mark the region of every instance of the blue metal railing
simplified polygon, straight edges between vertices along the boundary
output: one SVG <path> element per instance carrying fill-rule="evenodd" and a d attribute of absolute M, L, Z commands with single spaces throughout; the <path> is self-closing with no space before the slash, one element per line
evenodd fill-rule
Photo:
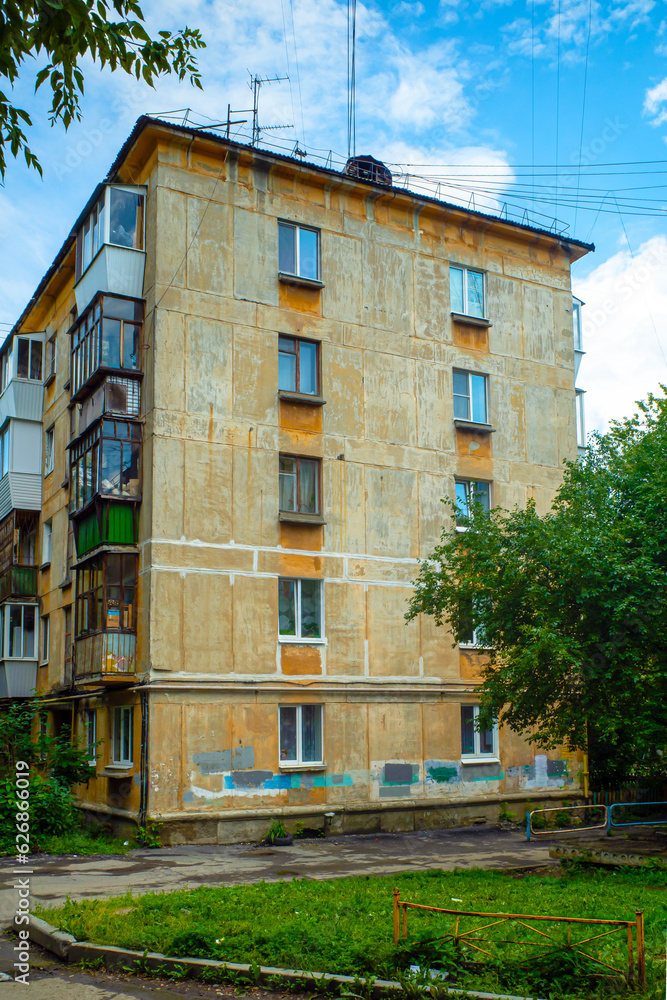
<path fill-rule="evenodd" d="M 649 806 L 663 806 L 667 811 L 667 802 L 663 801 L 654 801 L 650 802 L 614 803 L 609 806 L 608 813 L 607 833 L 612 827 L 617 828 L 631 826 L 644 826 L 667 825 L 667 819 L 656 819 L 640 821 L 639 820 L 622 822 L 614 822 L 613 815 L 613 810 L 620 808 L 633 808 L 637 809 Z"/>
<path fill-rule="evenodd" d="M 667 815 L 667 801 L 653 801 L 649 802 L 618 802 L 607 805 L 600 803 L 594 805 L 566 806 L 533 810 L 526 814 L 526 837 L 529 842 L 533 836 L 545 835 L 550 836 L 594 830 L 604 830 L 607 835 L 614 828 L 637 826 L 646 826 L 667 825 L 667 819 L 656 819 L 634 820 L 622 822 L 615 822 L 613 816 L 613 810 L 623 808 L 630 808 L 639 809 L 648 806 L 663 806 Z M 602 812 L 604 820 L 598 824 L 586 826 L 560 827 L 548 827 L 542 830 L 533 829 L 532 818 L 535 814 L 574 812 L 581 809 L 590 810 L 598 810 Z"/>

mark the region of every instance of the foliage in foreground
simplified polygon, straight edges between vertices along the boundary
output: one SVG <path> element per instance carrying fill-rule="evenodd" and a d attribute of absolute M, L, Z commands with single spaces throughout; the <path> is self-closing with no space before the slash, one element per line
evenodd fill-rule
<path fill-rule="evenodd" d="M 88 784 L 91 774 L 87 748 L 72 741 L 70 731 L 65 728 L 57 737 L 42 721 L 43 707 L 39 697 L 14 703 L 0 712 L 0 852 L 5 853 L 15 851 L 18 807 L 15 781 L 17 760 L 29 765 L 30 772 L 20 771 L 24 777 L 29 773 L 29 818 L 31 850 L 42 849 L 46 838 L 60 837 L 73 833 L 80 825 L 80 813 L 71 790 L 75 784 Z"/>
<path fill-rule="evenodd" d="M 52 125 L 60 120 L 67 129 L 72 121 L 81 119 L 80 99 L 84 91 L 83 65 L 92 57 L 100 66 L 122 71 L 153 86 L 156 78 L 173 72 L 180 80 L 187 79 L 201 90 L 201 82 L 194 51 L 205 46 L 199 31 L 186 28 L 178 32 L 160 31 L 154 40 L 146 31 L 143 12 L 137 0 L 26 0 L 20 3 L 2 3 L 0 11 L 0 81 L 4 78 L 10 90 L 14 87 L 26 66 L 34 66 L 36 90 L 45 83 L 51 90 L 52 102 L 49 118 Z M 0 180 L 5 176 L 7 148 L 14 157 L 22 151 L 27 163 L 41 172 L 40 164 L 28 144 L 25 128 L 33 125 L 29 114 L 12 103 L 4 93 L 0 92 Z"/>
<path fill-rule="evenodd" d="M 422 565 L 406 619 L 424 612 L 451 629 L 457 643 L 466 640 L 474 624 L 477 644 L 488 652 L 481 695 L 480 726 L 488 726 L 495 717 L 544 748 L 565 744 L 571 749 L 585 749 L 588 738 L 603 748 L 605 787 L 622 778 L 659 779 L 666 774 L 667 690 L 667 424 L 667 397 L 650 397 L 633 418 L 613 424 L 608 434 L 592 436 L 583 462 L 566 464 L 563 483 L 549 512 L 541 516 L 532 501 L 523 509 L 485 511 L 475 503 L 464 533 L 444 528 L 441 543 Z"/>
<path fill-rule="evenodd" d="M 68 903 L 56 910 L 41 910 L 44 917 L 78 938 L 141 950 L 158 951 L 174 957 L 196 957 L 347 974 L 353 976 L 406 977 L 410 964 L 445 968 L 461 986 L 516 992 L 515 987 L 544 991 L 540 995 L 571 997 L 596 995 L 597 986 L 589 981 L 585 961 L 572 955 L 529 968 L 516 964 L 525 956 L 517 949 L 480 971 L 471 972 L 453 960 L 450 945 L 433 940 L 452 931 L 452 920 L 442 915 L 410 912 L 408 944 L 394 949 L 392 937 L 392 890 L 397 885 L 404 900 L 451 908 L 633 920 L 637 908 L 644 908 L 651 983 L 664 974 L 657 963 L 664 953 L 664 922 L 667 917 L 667 876 L 664 872 L 628 870 L 604 871 L 574 867 L 559 877 L 514 877 L 512 873 L 482 870 L 417 872 L 383 877 L 369 876 L 320 881 L 301 880 L 192 890 Z M 618 935 L 618 952 L 607 938 L 595 945 L 622 964 L 625 955 L 623 935 Z"/>

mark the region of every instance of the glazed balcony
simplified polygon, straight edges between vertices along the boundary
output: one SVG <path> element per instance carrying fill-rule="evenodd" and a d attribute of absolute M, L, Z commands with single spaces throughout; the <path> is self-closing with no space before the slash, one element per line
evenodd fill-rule
<path fill-rule="evenodd" d="M 70 330 L 71 342 L 71 401 L 81 400 L 96 388 L 108 373 L 137 379 L 142 377 L 141 368 L 141 350 L 144 304 L 140 299 L 100 294 L 95 296 L 92 303 Z"/>
<path fill-rule="evenodd" d="M 91 209 L 77 234 L 76 281 L 74 290 L 79 314 L 84 312 L 99 292 L 107 292 L 138 298 L 142 297 L 145 262 L 144 241 L 144 216 L 145 188 L 139 187 L 104 185 L 96 191 Z"/>

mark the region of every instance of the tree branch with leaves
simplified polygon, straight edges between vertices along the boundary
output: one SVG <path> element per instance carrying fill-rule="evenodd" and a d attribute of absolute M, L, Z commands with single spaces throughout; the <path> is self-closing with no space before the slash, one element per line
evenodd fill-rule
<path fill-rule="evenodd" d="M 480 727 L 486 727 L 496 718 L 544 749 L 564 745 L 574 750 L 595 742 L 607 778 L 660 776 L 666 772 L 667 754 L 667 431 L 667 397 L 650 397 L 633 418 L 614 423 L 606 435 L 594 435 L 581 463 L 567 463 L 562 484 L 548 513 L 539 514 L 532 500 L 522 509 L 484 511 L 479 504 L 472 505 L 465 532 L 443 530 L 441 542 L 422 565 L 406 618 L 410 620 L 423 612 L 451 631 L 456 642 L 465 641 L 474 625 L 477 644 L 485 650 L 480 691 Z"/>
<path fill-rule="evenodd" d="M 47 83 L 51 90 L 52 102 L 49 117 L 51 125 L 61 121 L 65 128 L 82 117 L 80 101 L 84 93 L 84 76 L 81 64 L 84 56 L 89 55 L 102 67 L 108 66 L 113 71 L 120 70 L 153 87 L 158 77 L 171 73 L 201 89 L 201 81 L 195 51 L 206 46 L 199 31 L 186 27 L 179 32 L 160 31 L 156 39 L 151 38 L 144 26 L 144 16 L 139 3 L 133 0 L 3 0 L 0 10 L 0 82 L 3 78 L 11 89 L 29 64 L 43 56 L 47 64 L 35 72 L 35 91 Z M 42 173 L 38 159 L 29 146 L 26 130 L 34 125 L 28 111 L 15 106 L 9 95 L 0 88 L 0 179 L 5 177 L 7 149 L 15 157 L 23 153 L 26 163 Z"/>

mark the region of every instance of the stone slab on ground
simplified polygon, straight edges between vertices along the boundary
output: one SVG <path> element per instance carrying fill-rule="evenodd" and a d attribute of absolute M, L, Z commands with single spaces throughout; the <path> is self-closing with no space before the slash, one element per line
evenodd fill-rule
<path fill-rule="evenodd" d="M 550 857 L 557 860 L 578 860 L 606 866 L 639 867 L 658 865 L 667 868 L 667 833 L 654 828 L 624 832 L 614 831 L 613 836 L 589 833 L 585 836 L 574 833 L 568 836 L 561 835 L 546 840 Z"/>

